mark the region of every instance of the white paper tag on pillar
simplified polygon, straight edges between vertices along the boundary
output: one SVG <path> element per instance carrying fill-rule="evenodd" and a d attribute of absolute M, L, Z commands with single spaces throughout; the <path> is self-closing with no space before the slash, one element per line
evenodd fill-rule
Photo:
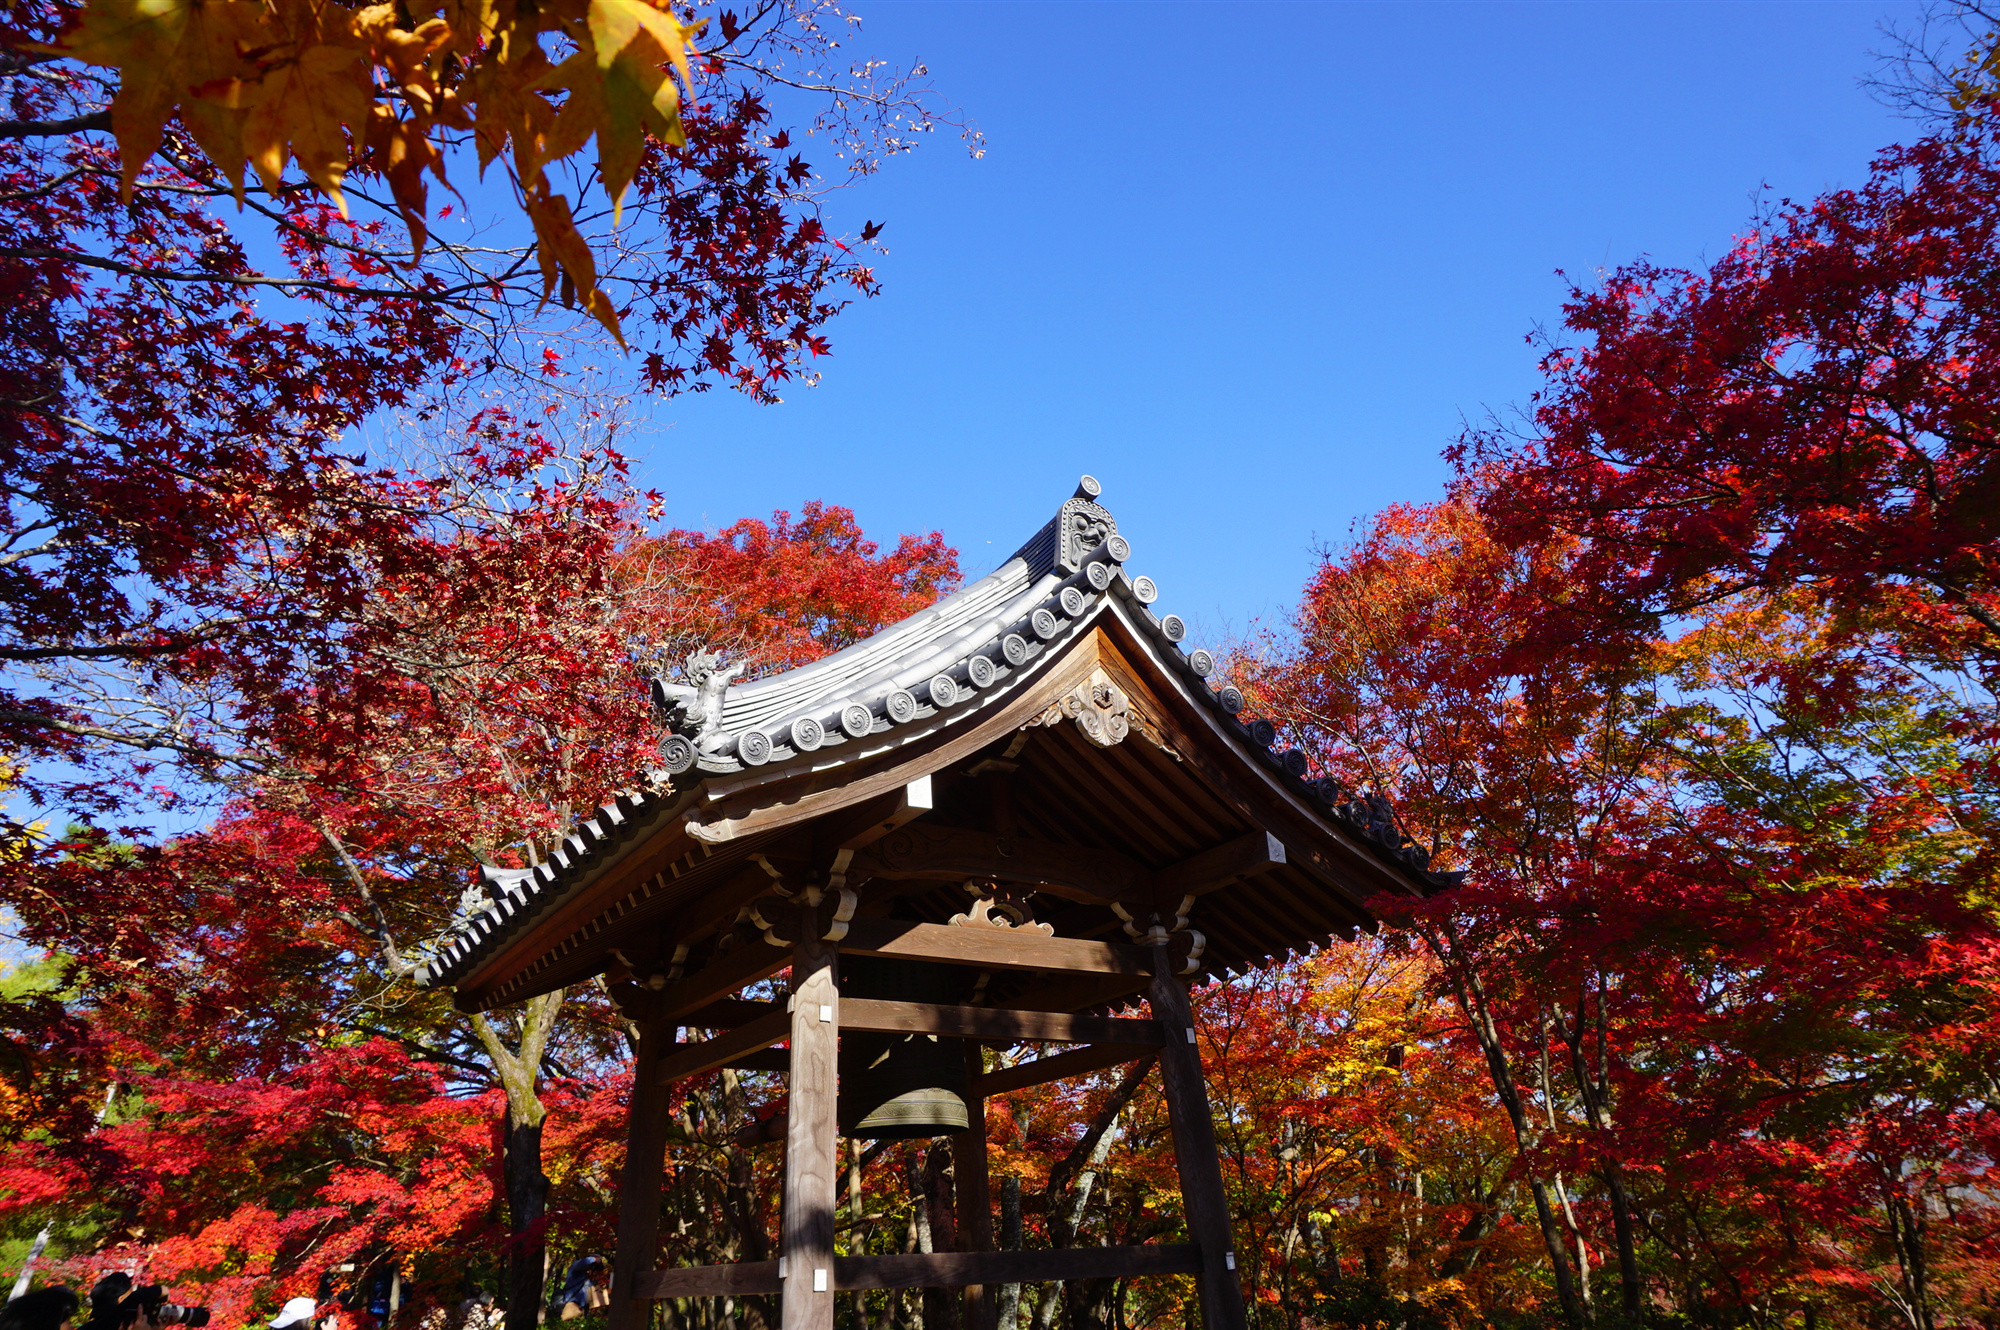
<path fill-rule="evenodd" d="M 1225 1258 L 1226 1264 L 1226 1268 L 1232 1271 L 1236 1270 L 1236 1257 L 1234 1252 L 1228 1252 Z"/>
<path fill-rule="evenodd" d="M 1193 1027 L 1187 1027 L 1186 1032 L 1186 1039 L 1188 1044 L 1194 1044 L 1197 1042 L 1196 1031 Z"/>
<path fill-rule="evenodd" d="M 822 1023 L 832 1023 L 833 1019 L 833 1008 L 831 1004 L 820 1004 L 819 1009 L 819 1021 Z"/>
<path fill-rule="evenodd" d="M 813 1287 L 814 1292 L 825 1292 L 828 1288 L 828 1271 L 823 1268 L 816 1268 L 814 1272 Z"/>

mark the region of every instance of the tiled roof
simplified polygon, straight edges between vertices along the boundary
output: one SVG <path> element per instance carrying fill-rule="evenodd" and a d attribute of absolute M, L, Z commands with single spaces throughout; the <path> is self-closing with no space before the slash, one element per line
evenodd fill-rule
<path fill-rule="evenodd" d="M 1187 677 L 1252 759 L 1278 772 L 1334 820 L 1366 837 L 1383 857 L 1429 887 L 1449 886 L 1457 875 L 1429 873 L 1426 854 L 1406 840 L 1380 796 L 1353 796 L 1333 779 L 1309 780 L 1307 755 L 1296 749 L 1274 751 L 1275 727 L 1267 720 L 1241 721 L 1242 692 L 1215 676 L 1216 661 L 1208 651 L 1183 647 L 1188 628 L 1179 616 L 1154 612 L 1158 589 L 1150 577 L 1132 575 L 1125 566 L 1131 552 L 1110 513 L 1097 504 L 1098 484 L 1087 476 L 1074 497 L 998 569 L 929 608 L 821 660 L 728 689 L 720 727 L 697 748 L 689 736 L 672 736 L 661 746 L 675 794 L 626 793 L 579 824 L 545 863 L 534 869 L 481 868 L 489 901 L 439 942 L 417 981 L 432 985 L 456 983 L 537 916 L 571 894 L 711 775 L 842 759 L 842 749 L 875 751 L 899 729 L 924 730 L 944 712 L 948 724 L 986 711 L 1114 603 L 1149 642 L 1158 660 Z"/>

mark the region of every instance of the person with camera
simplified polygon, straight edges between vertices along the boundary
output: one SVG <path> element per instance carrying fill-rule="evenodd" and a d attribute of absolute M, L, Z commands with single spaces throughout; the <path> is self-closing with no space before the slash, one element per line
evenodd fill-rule
<path fill-rule="evenodd" d="M 0 1311 L 0 1330 L 68 1330 L 81 1307 L 81 1300 L 74 1291 L 66 1287 L 56 1286 L 25 1293 L 9 1302 Z"/>
<path fill-rule="evenodd" d="M 136 1330 L 142 1315 L 148 1330 L 159 1330 L 165 1326 L 183 1325 L 196 1330 L 209 1324 L 211 1310 L 202 1306 L 178 1305 L 168 1301 L 164 1286 L 157 1284 L 138 1286 L 128 1274 L 114 1273 L 99 1280 L 90 1293 L 91 1312 L 83 1330 Z"/>

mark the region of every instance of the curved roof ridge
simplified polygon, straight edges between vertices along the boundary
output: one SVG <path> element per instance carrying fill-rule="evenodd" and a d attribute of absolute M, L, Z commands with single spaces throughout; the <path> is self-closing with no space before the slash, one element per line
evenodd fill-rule
<path fill-rule="evenodd" d="M 1243 720 L 1244 694 L 1215 673 L 1219 663 L 1209 651 L 1182 647 L 1188 626 L 1177 614 L 1156 615 L 1157 584 L 1124 568 L 1131 551 L 1110 514 L 1096 503 L 1099 485 L 1087 475 L 1072 499 L 999 569 L 916 614 L 820 660 L 727 690 L 719 730 L 727 743 L 700 753 L 686 735 L 668 739 L 680 750 L 653 779 L 672 778 L 673 789 L 629 790 L 577 824 L 534 869 L 483 868 L 483 902 L 470 890 L 453 927 L 437 940 L 417 977 L 420 984 L 456 983 L 527 925 L 652 831 L 670 809 L 683 808 L 708 775 L 788 762 L 818 748 L 906 730 L 912 739 L 930 733 L 943 713 L 979 714 L 1037 674 L 1039 665 L 1107 611 L 1123 618 L 1155 652 L 1249 757 L 1309 799 L 1322 817 L 1371 842 L 1376 855 L 1432 889 L 1450 886 L 1464 875 L 1431 871 L 1428 852 L 1405 835 L 1386 799 L 1347 788 L 1331 776 L 1314 777 L 1302 748 L 1276 749 L 1279 731 L 1269 719 Z"/>
<path fill-rule="evenodd" d="M 853 692 L 860 681 L 880 673 L 880 660 L 899 657 L 908 644 L 944 627 L 960 625 L 1015 597 L 1026 582 L 1027 563 L 1019 560 L 1011 560 L 989 575 L 899 622 L 816 661 L 729 689 L 724 702 L 724 727 L 732 731 L 755 726 L 785 714 L 809 700 Z"/>

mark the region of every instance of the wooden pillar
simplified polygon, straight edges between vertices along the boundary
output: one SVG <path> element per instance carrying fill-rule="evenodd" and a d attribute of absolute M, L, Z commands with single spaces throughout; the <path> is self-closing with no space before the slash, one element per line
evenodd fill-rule
<path fill-rule="evenodd" d="M 671 1024 L 645 1023 L 640 1028 L 628 1117 L 627 1154 L 620 1183 L 620 1203 L 607 1330 L 641 1330 L 649 1323 L 651 1303 L 634 1299 L 635 1280 L 657 1267 L 659 1214 L 669 1123 L 667 1109 L 672 1086 L 659 1082 L 660 1061 L 674 1045 L 675 1029 Z"/>
<path fill-rule="evenodd" d="M 832 944 L 817 938 L 817 910 L 801 909 L 800 941 L 795 946 L 792 970 L 791 1040 L 780 1247 L 782 1330 L 832 1330 L 834 1319 L 833 1263 L 838 1174 L 836 1117 L 838 1021 L 837 954 Z"/>
<path fill-rule="evenodd" d="M 966 1102 L 969 1130 L 951 1136 L 959 1246 L 965 1252 L 993 1251 L 992 1218 L 985 1099 L 968 1095 Z M 963 1330 L 993 1330 L 997 1322 L 997 1286 L 969 1285 L 963 1288 Z M 969 1082 L 984 1073 L 983 1050 L 979 1044 L 968 1039 L 965 1046 Z"/>
<path fill-rule="evenodd" d="M 1190 1239 L 1200 1247 L 1202 1268 L 1197 1280 L 1205 1330 L 1246 1330 L 1246 1312 L 1235 1260 L 1235 1248 L 1211 1114 L 1194 1033 L 1194 1025 L 1187 992 L 1173 972 L 1173 964 L 1165 946 L 1152 948 L 1153 976 L 1149 994 L 1153 1015 L 1164 1027 L 1165 1043 L 1159 1059 Z"/>

